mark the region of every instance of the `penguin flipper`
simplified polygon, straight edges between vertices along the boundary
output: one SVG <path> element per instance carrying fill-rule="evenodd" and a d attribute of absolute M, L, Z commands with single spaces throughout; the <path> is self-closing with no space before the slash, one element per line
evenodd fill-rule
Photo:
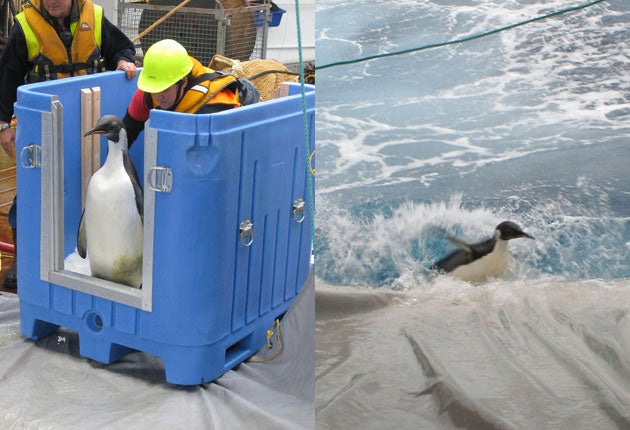
<path fill-rule="evenodd" d="M 472 246 L 467 243 L 453 236 L 447 235 L 446 238 L 448 240 L 454 245 L 460 248 L 468 253 L 472 253 L 473 251 Z"/>
<path fill-rule="evenodd" d="M 140 186 L 139 176 L 136 168 L 128 154 L 129 153 L 123 153 L 123 163 L 127 172 L 129 173 L 130 180 L 133 186 L 137 210 L 143 222 L 143 189 L 141 185 Z"/>
<path fill-rule="evenodd" d="M 84 222 L 84 210 L 81 216 L 79 227 L 77 234 L 77 249 L 79 254 L 81 258 L 85 259 L 87 254 L 87 245 L 86 232 Z"/>

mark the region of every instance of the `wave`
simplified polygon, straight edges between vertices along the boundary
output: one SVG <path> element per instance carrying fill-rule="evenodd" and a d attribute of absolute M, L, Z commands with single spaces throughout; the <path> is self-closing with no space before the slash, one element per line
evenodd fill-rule
<path fill-rule="evenodd" d="M 317 275 L 326 281 L 346 284 L 379 286 L 392 285 L 402 288 L 409 288 L 430 283 L 427 271 L 429 266 L 454 248 L 444 236 L 450 234 L 471 242 L 482 240 L 491 236 L 496 225 L 503 220 L 514 221 L 535 237 L 535 241 L 515 240 L 510 242 L 510 249 L 515 258 L 510 277 L 512 280 L 533 279 L 549 275 L 571 280 L 602 278 L 611 279 L 630 277 L 630 218 L 616 217 L 601 212 L 601 207 L 577 207 L 570 201 L 525 202 L 519 196 L 500 208 L 480 207 L 466 207 L 461 194 L 455 194 L 450 200 L 425 203 L 407 201 L 389 210 L 375 211 L 368 206 L 363 212 L 354 213 L 320 198 L 318 204 L 315 254 Z M 522 207 L 528 204 L 527 211 Z"/>

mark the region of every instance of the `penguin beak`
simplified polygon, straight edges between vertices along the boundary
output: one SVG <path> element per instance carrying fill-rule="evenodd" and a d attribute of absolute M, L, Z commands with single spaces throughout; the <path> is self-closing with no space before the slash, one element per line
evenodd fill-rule
<path fill-rule="evenodd" d="M 84 136 L 85 137 L 89 135 L 98 134 L 104 134 L 105 132 L 104 130 L 97 128 L 93 128 L 85 133 Z"/>
<path fill-rule="evenodd" d="M 535 240 L 535 238 L 529 234 L 525 232 L 521 232 L 516 236 L 514 237 L 519 238 L 528 238 L 534 240 Z"/>

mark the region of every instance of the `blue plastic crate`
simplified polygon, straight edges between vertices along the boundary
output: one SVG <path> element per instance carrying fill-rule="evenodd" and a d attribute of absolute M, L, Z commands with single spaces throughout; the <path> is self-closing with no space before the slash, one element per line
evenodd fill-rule
<path fill-rule="evenodd" d="M 278 9 L 269 11 L 271 18 L 268 24 L 268 27 L 277 27 L 281 24 L 282 17 L 286 10 L 280 8 L 276 8 Z M 255 14 L 255 21 L 257 27 L 263 27 L 264 23 L 265 15 L 264 11 L 257 11 Z"/>
<path fill-rule="evenodd" d="M 19 294 L 22 332 L 27 338 L 40 339 L 62 326 L 79 332 L 80 355 L 108 364 L 133 351 L 143 351 L 163 358 L 168 383 L 193 385 L 214 380 L 255 353 L 266 343 L 266 332 L 276 318 L 284 314 L 305 283 L 311 269 L 311 230 L 310 209 L 305 209 L 303 222 L 293 209 L 295 201 L 309 202 L 305 152 L 314 150 L 314 87 L 305 88 L 310 143 L 305 148 L 300 85 L 290 85 L 290 96 L 212 115 L 191 115 L 152 110 L 149 125 L 129 152 L 145 184 L 145 239 L 143 287 L 139 290 L 65 270 L 63 258 L 74 251 L 77 228 L 81 213 L 80 142 L 80 89 L 101 87 L 101 113 L 122 116 L 135 89 L 135 81 L 128 81 L 120 71 L 96 75 L 23 86 L 19 90 L 15 111 L 19 122 L 16 139 L 18 162 Z M 240 224 L 250 220 L 254 235 L 239 239 Z M 160 185 L 166 171 L 171 188 Z M 105 160 L 107 144 L 101 143 L 101 160 Z"/>

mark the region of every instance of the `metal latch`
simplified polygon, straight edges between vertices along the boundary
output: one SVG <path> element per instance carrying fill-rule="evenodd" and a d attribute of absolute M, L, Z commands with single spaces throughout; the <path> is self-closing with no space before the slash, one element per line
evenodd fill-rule
<path fill-rule="evenodd" d="M 168 167 L 160 166 L 155 166 L 149 169 L 147 179 L 149 188 L 154 191 L 159 192 L 163 192 L 168 193 L 172 190 L 173 178 L 172 170 Z"/>
<path fill-rule="evenodd" d="M 239 240 L 243 246 L 248 247 L 253 243 L 253 224 L 250 218 L 242 221 L 239 227 Z"/>
<path fill-rule="evenodd" d="M 39 145 L 31 144 L 24 147 L 20 154 L 20 159 L 22 167 L 28 169 L 41 167 L 41 146 Z"/>
<path fill-rule="evenodd" d="M 300 198 L 298 198 L 293 202 L 292 207 L 292 215 L 294 219 L 297 223 L 300 223 L 304 220 L 305 216 L 304 210 L 305 208 L 305 204 L 304 199 Z"/>

